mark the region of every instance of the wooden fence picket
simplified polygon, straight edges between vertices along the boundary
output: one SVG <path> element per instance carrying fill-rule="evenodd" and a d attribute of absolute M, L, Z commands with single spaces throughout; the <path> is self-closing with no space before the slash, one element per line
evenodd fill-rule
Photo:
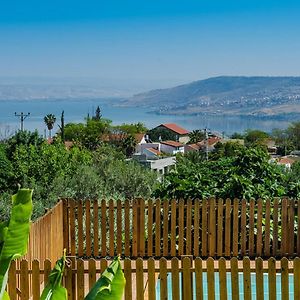
<path fill-rule="evenodd" d="M 98 200 L 94 200 L 93 203 L 93 254 L 96 258 L 99 254 L 99 223 L 98 206 Z"/>
<path fill-rule="evenodd" d="M 106 201 L 103 199 L 101 202 L 101 256 L 104 257 L 107 255 L 107 228 L 106 224 L 107 220 L 106 211 Z"/>
<path fill-rule="evenodd" d="M 143 277 L 144 279 L 143 266 L 143 259 L 141 258 L 137 258 L 136 263 L 136 299 L 139 300 L 144 300 L 144 282 Z"/>
<path fill-rule="evenodd" d="M 88 274 L 89 290 L 91 289 L 96 281 L 96 261 L 93 259 L 89 259 L 88 264 Z"/>
<path fill-rule="evenodd" d="M 203 263 L 201 258 L 197 257 L 195 260 L 195 275 L 196 293 L 196 299 L 199 300 L 203 300 L 203 272 L 202 263 Z"/>
<path fill-rule="evenodd" d="M 160 282 L 160 299 L 163 300 L 167 299 L 168 295 L 167 275 L 167 260 L 164 258 L 160 258 L 159 262 L 160 274 L 160 278 L 159 276 Z"/>
<path fill-rule="evenodd" d="M 83 227 L 83 204 L 81 200 L 77 203 L 78 208 L 77 209 L 78 214 L 77 218 L 78 222 L 78 229 L 77 233 L 78 239 L 78 254 L 81 258 L 83 256 L 84 252 L 84 244 Z"/>
<path fill-rule="evenodd" d="M 132 275 L 131 264 L 131 260 L 127 258 L 125 258 L 124 263 L 124 276 L 126 281 L 125 292 L 125 300 L 132 300 Z"/>
<path fill-rule="evenodd" d="M 85 202 L 85 215 L 86 213 L 85 225 L 86 231 L 85 229 L 86 237 L 86 254 L 89 258 L 90 257 L 92 253 L 91 250 L 91 205 L 89 200 L 88 200 L 86 201 Z M 101 249 L 104 249 L 102 246 Z M 103 253 L 102 254 L 103 256 Z"/>
<path fill-rule="evenodd" d="M 264 288 L 263 271 L 263 262 L 262 258 L 258 257 L 255 261 L 256 285 L 256 299 L 259 300 L 264 300 Z"/>
<path fill-rule="evenodd" d="M 225 300 L 229 299 L 236 300 L 241 299 L 240 293 L 243 289 L 243 299 L 254 299 L 254 289 L 255 291 L 255 299 L 261 300 L 268 299 L 273 300 L 277 299 L 276 291 L 281 291 L 281 299 L 290 299 L 290 286 L 293 285 L 293 299 L 300 299 L 300 261 L 298 257 L 289 261 L 286 257 L 277 262 L 273 256 L 266 261 L 257 257 L 255 261 L 245 257 L 241 261 L 234 257 L 229 261 L 224 258 L 216 260 L 210 257 L 206 260 L 185 256 L 180 261 L 176 256 L 168 261 L 165 257 L 158 260 L 150 258 L 146 261 L 141 257 L 134 260 L 125 258 L 121 263 L 126 281 L 124 296 L 126 300 L 140 299 L 151 300 L 156 298 L 158 283 L 160 287 L 159 298 L 164 300 L 171 298 L 175 300 L 183 299 L 188 300 L 197 299 L 201 300 L 206 299 L 210 300 L 215 299 Z M 31 269 L 27 259 L 13 263 L 9 272 L 8 291 L 12 300 L 22 300 L 27 299 L 38 300 L 44 286 L 47 282 L 53 263 L 48 260 L 40 262 L 34 259 Z M 63 283 L 68 293 L 68 300 L 82 300 L 108 265 L 109 261 L 103 258 L 97 261 L 92 258 L 87 260 L 79 259 L 73 260 L 71 265 L 66 266 Z M 215 275 L 217 271 L 219 276 L 219 288 L 216 288 Z M 242 271 L 243 283 L 243 288 L 241 289 L 239 277 Z M 207 276 L 206 289 L 203 285 L 203 274 Z M 282 281 L 277 282 L 276 278 L 280 272 Z M 264 274 L 268 273 L 268 280 L 264 281 Z M 228 282 L 228 272 L 230 273 L 231 283 Z M 294 275 L 292 282 L 289 273 Z M 266 287 L 268 291 L 267 299 L 265 293 Z M 218 290 L 220 292 L 219 296 L 215 295 Z M 228 294 L 231 289 L 231 296 Z"/>
<path fill-rule="evenodd" d="M 243 260 L 243 280 L 244 296 L 244 300 L 251 300 L 251 278 L 250 263 L 250 259 L 247 257 L 246 256 Z"/>
<path fill-rule="evenodd" d="M 199 248 L 199 237 L 200 239 L 199 233 L 200 215 L 199 199 L 196 199 L 194 202 L 194 238 L 193 243 L 194 247 L 193 252 L 194 256 L 198 257 L 200 253 Z M 174 252 L 170 254 L 173 256 L 177 255 L 176 254 L 176 251 L 172 251 Z M 171 243 L 172 241 L 172 236 L 171 238 Z M 176 210 L 176 205 L 175 208 Z M 174 247 L 175 249 L 175 244 Z M 175 242 L 175 239 L 174 240 Z M 173 255 L 174 254 L 176 255 Z"/>
<path fill-rule="evenodd" d="M 84 299 L 84 289 L 85 285 L 84 278 L 84 262 L 82 259 L 78 259 L 77 262 L 77 272 L 76 276 L 77 282 L 76 280 L 77 294 L 77 299 Z"/>
<path fill-rule="evenodd" d="M 207 205 L 207 201 L 208 200 L 204 199 L 202 201 L 202 212 L 201 225 L 202 231 L 201 242 L 201 252 L 202 256 L 206 257 L 207 255 L 207 240 L 208 242 L 207 235 L 207 228 L 208 214 Z M 181 253 L 180 255 L 182 255 Z"/>
<path fill-rule="evenodd" d="M 41 283 L 40 272 L 40 265 L 38 260 L 33 260 L 32 263 L 32 300 L 39 300 L 40 298 L 40 287 Z M 13 300 L 12 298 L 11 296 L 11 300 Z"/>
<path fill-rule="evenodd" d="M 232 257 L 230 261 L 231 273 L 231 286 L 232 296 L 232 300 L 239 300 L 239 278 L 238 265 L 238 261 L 236 257 Z"/>
<path fill-rule="evenodd" d="M 208 300 L 214 300 L 215 298 L 215 284 L 214 267 L 214 262 L 213 258 L 209 257 L 207 260 L 207 286 L 208 296 Z"/>
<path fill-rule="evenodd" d="M 148 213 L 147 218 L 148 216 L 147 236 L 147 254 L 150 258 L 152 256 L 153 252 L 153 202 L 154 201 L 150 200 L 148 202 Z"/>
<path fill-rule="evenodd" d="M 227 281 L 226 266 L 226 262 L 225 258 L 220 258 L 219 261 L 219 282 L 220 296 L 220 300 L 227 300 Z"/>
<path fill-rule="evenodd" d="M 289 299 L 289 276 L 288 259 L 284 257 L 284 258 L 281 259 L 281 288 L 282 300 Z"/>
<path fill-rule="evenodd" d="M 276 291 L 277 287 L 276 286 L 276 260 L 273 258 L 269 258 L 268 263 L 268 283 L 269 299 L 272 300 L 276 300 Z"/>
<path fill-rule="evenodd" d="M 149 258 L 147 264 L 148 262 L 148 299 L 155 299 L 156 295 L 155 294 L 156 289 L 155 274 L 155 262 L 154 258 Z"/>
<path fill-rule="evenodd" d="M 173 257 L 171 261 L 172 285 L 172 299 L 175 300 L 180 300 L 179 277 L 179 262 L 178 258 L 174 257 Z M 155 299 L 153 298 L 148 298 L 151 299 Z"/>
<path fill-rule="evenodd" d="M 115 238 L 114 220 L 114 202 L 113 200 L 109 200 L 109 254 L 112 258 L 115 254 L 115 243 L 114 236 Z"/>
<path fill-rule="evenodd" d="M 192 293 L 193 289 L 192 285 L 193 285 L 192 281 L 191 270 L 191 261 L 189 257 L 184 257 L 182 261 L 182 266 L 183 270 L 182 274 L 183 280 L 183 286 L 182 295 L 185 300 L 192 300 Z M 164 299 L 166 299 L 165 297 Z"/>

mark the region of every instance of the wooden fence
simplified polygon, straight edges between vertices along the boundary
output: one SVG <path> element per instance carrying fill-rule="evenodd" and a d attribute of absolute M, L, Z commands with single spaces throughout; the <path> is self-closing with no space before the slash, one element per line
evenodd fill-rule
<path fill-rule="evenodd" d="M 34 222 L 31 226 L 28 247 L 28 251 L 25 257 L 30 263 L 34 259 L 38 259 L 42 261 L 46 259 L 50 259 L 54 263 L 58 258 L 62 256 L 63 251 L 64 247 L 63 224 L 63 202 L 61 201 L 43 216 Z"/>
<path fill-rule="evenodd" d="M 232 200 L 228 199 L 188 200 L 155 201 L 138 199 L 133 201 L 84 201 L 64 200 L 64 244 L 70 255 L 82 257 L 98 257 L 114 256 L 118 254 L 127 257 L 174 257 L 184 255 L 189 255 L 207 257 L 229 257 L 233 256 L 242 257 L 246 255 L 252 257 L 260 256 L 265 257 L 294 257 L 300 254 L 300 209 L 299 200 L 278 199 L 272 200 Z"/>
<path fill-rule="evenodd" d="M 175 257 L 170 260 L 163 258 L 156 260 L 150 258 L 146 261 L 140 258 L 134 261 L 127 258 L 122 262 L 126 283 L 124 299 L 129 300 L 135 299 L 140 300 L 148 299 L 153 300 L 157 299 L 190 300 L 195 299 L 199 300 L 206 299 L 210 300 L 219 299 L 223 300 L 254 299 L 275 299 L 300 299 L 300 258 L 290 260 L 283 258 L 277 262 L 273 257 L 264 262 L 261 257 L 254 260 L 244 257 L 242 261 L 236 258 L 215 260 L 211 257 L 204 261 L 200 258 L 192 259 L 185 257 L 181 260 Z M 24 259 L 20 265 L 20 269 L 16 269 L 16 262 L 12 264 L 9 275 L 8 290 L 12 300 L 38 300 L 45 285 L 40 283 L 41 276 L 47 282 L 51 267 L 51 262 L 47 260 L 43 262 L 33 261 L 32 266 Z M 68 300 L 82 300 L 107 265 L 107 261 L 103 259 L 97 261 L 93 259 L 85 260 L 79 259 L 73 263 L 73 267 L 67 267 L 63 281 L 63 285 L 68 289 Z"/>

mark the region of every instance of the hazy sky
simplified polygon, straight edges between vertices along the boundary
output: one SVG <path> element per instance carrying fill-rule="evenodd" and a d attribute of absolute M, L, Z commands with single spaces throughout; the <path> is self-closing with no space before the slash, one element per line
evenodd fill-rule
<path fill-rule="evenodd" d="M 228 0 L 221 1 L 155 0 L 118 1 L 114 0 L 101 1 L 77 0 L 13 0 L 0 2 L 0 76 L 67 77 L 84 77 L 97 78 L 106 83 L 150 86 L 168 86 L 219 75 L 300 75 L 300 1 Z"/>

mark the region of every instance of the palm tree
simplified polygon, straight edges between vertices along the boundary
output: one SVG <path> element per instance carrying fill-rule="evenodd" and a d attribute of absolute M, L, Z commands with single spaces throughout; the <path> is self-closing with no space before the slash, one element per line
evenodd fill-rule
<path fill-rule="evenodd" d="M 189 133 L 190 143 L 196 143 L 203 140 L 205 137 L 205 133 L 203 131 L 199 130 L 193 130 L 193 131 Z"/>
<path fill-rule="evenodd" d="M 51 138 L 51 130 L 53 129 L 56 119 L 55 115 L 53 114 L 49 114 L 44 117 L 44 121 L 49 131 L 49 138 Z"/>
<path fill-rule="evenodd" d="M 135 150 L 135 148 L 137 144 L 137 142 L 134 136 L 130 134 L 131 135 L 126 136 L 122 143 L 123 145 L 122 144 L 125 153 L 127 157 L 131 157 Z"/>

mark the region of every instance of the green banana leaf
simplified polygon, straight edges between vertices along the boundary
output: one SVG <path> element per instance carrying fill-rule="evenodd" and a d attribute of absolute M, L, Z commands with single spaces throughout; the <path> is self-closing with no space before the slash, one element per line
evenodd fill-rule
<path fill-rule="evenodd" d="M 32 213 L 32 190 L 28 189 L 20 189 L 16 194 L 12 196 L 12 208 L 10 221 L 7 223 L 1 223 L 0 226 L 0 300 L 9 299 L 8 295 L 5 291 L 6 286 L 8 278 L 8 271 L 12 260 L 19 258 L 26 254 L 27 250 L 27 246 L 30 229 L 30 220 Z"/>
<path fill-rule="evenodd" d="M 85 300 L 121 300 L 124 290 L 126 282 L 121 266 L 119 257 L 116 257 L 110 265 L 103 273 L 99 279 L 92 288 L 88 294 L 85 298 Z"/>
<path fill-rule="evenodd" d="M 64 253 L 62 258 L 57 261 L 54 267 L 49 276 L 49 281 L 48 283 L 44 289 L 42 294 L 40 300 L 67 300 L 67 291 L 61 284 L 66 262 L 66 250 L 64 250 Z"/>
<path fill-rule="evenodd" d="M 2 299 L 5 300 L 10 300 L 10 298 L 7 292 L 5 291 Z"/>

